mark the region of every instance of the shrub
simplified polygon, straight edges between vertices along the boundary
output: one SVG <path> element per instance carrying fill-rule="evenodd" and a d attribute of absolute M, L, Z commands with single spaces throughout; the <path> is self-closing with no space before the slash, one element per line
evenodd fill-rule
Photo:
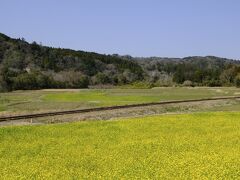
<path fill-rule="evenodd" d="M 240 73 L 235 79 L 235 86 L 239 88 L 240 88 Z"/>
<path fill-rule="evenodd" d="M 222 86 L 221 81 L 219 80 L 210 80 L 208 81 L 204 81 L 204 84 L 203 85 L 211 87 L 218 87 Z"/>
<path fill-rule="evenodd" d="M 103 73 L 98 73 L 95 77 L 95 84 L 105 84 L 110 83 L 110 80 L 108 76 Z"/>
<path fill-rule="evenodd" d="M 31 74 L 26 73 L 22 74 L 14 78 L 13 79 L 13 88 L 14 90 L 18 90 L 23 89 L 21 90 L 37 89 L 39 88 L 37 84 L 37 79 L 35 75 L 36 74 Z"/>
<path fill-rule="evenodd" d="M 193 81 L 187 80 L 183 82 L 183 86 L 190 87 L 194 86 L 192 82 Z"/>
<path fill-rule="evenodd" d="M 74 88 L 88 88 L 89 82 L 89 78 L 86 76 L 81 76 L 78 80 L 78 81 L 74 83 Z"/>

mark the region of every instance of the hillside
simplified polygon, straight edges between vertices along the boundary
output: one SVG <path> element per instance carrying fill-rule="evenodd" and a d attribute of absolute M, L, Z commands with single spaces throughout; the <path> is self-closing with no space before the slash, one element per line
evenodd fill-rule
<path fill-rule="evenodd" d="M 194 85 L 199 86 L 226 86 L 239 85 L 240 70 L 239 65 L 240 65 L 240 61 L 223 58 L 216 57 L 212 56 L 201 57 L 197 56 L 192 57 L 178 58 L 161 58 L 157 57 L 145 58 L 135 58 L 144 70 L 148 77 L 148 81 L 156 83 L 161 86 L 170 86 L 174 84 Z"/>
<path fill-rule="evenodd" d="M 23 39 L 13 39 L 3 34 L 0 34 L 0 60 L 2 89 L 12 90 L 15 89 L 27 89 L 50 88 L 85 88 L 89 85 L 104 84 L 113 84 L 113 85 L 129 83 L 143 79 L 143 70 L 137 63 L 131 60 L 126 60 L 115 56 L 105 55 L 90 52 L 76 51 L 68 49 L 53 48 L 40 45 L 35 42 L 30 44 Z"/>
<path fill-rule="evenodd" d="M 225 86 L 240 85 L 240 74 L 239 61 L 232 60 L 210 56 L 204 57 L 169 58 L 161 58 L 157 57 L 145 58 L 134 58 L 130 56 L 106 55 L 91 52 L 77 51 L 69 49 L 53 48 L 40 45 L 35 42 L 29 43 L 23 39 L 14 39 L 0 33 L 0 90 L 8 91 L 22 89 L 60 88 L 86 88 L 90 86 L 106 84 L 113 85 L 122 85 L 142 81 L 152 85 L 161 86 L 171 86 L 177 84 L 182 84 L 188 86 Z"/>

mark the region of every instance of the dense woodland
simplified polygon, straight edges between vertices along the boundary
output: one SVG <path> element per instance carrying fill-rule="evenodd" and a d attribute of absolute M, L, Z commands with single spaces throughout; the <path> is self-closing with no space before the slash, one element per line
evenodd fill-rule
<path fill-rule="evenodd" d="M 211 56 L 205 57 L 188 57 L 180 59 L 181 58 L 159 58 L 155 57 L 151 58 L 137 58 L 138 62 L 147 74 L 148 81 L 156 83 L 160 86 L 170 86 L 174 85 L 193 86 L 212 86 L 210 87 L 219 86 L 240 86 L 240 61 L 222 58 Z"/>
<path fill-rule="evenodd" d="M 13 39 L 5 35 L 0 33 L 0 91 L 22 90 L 29 89 L 56 88 L 85 88 L 93 86 L 106 85 L 116 86 L 130 84 L 148 84 L 149 87 L 156 86 L 177 86 L 175 85 L 185 86 L 240 86 L 240 61 L 236 61 L 227 59 L 210 56 L 206 57 L 187 57 L 182 59 L 178 58 L 160 58 L 156 57 L 146 58 L 134 58 L 130 56 L 106 55 L 89 52 L 80 51 L 76 51 L 68 49 L 54 48 L 43 46 L 35 42 L 31 43 L 26 42 L 23 38 L 19 39 Z"/>

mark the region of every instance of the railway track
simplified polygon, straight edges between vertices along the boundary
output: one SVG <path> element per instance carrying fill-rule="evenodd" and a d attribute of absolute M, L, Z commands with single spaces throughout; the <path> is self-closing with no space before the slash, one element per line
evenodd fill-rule
<path fill-rule="evenodd" d="M 7 121 L 18 120 L 25 119 L 29 119 L 42 117 L 55 116 L 60 115 L 75 114 L 80 113 L 93 112 L 111 110 L 122 109 L 138 107 L 142 107 L 156 105 L 176 104 L 180 103 L 201 102 L 206 101 L 223 100 L 240 99 L 240 96 L 231 96 L 229 97 L 221 97 L 211 98 L 199 99 L 181 100 L 168 101 L 158 102 L 149 103 L 137 104 L 126 105 L 118 106 L 101 107 L 97 108 L 82 109 L 76 110 L 63 111 L 53 112 L 44 113 L 30 114 L 24 115 L 8 116 L 0 117 L 0 122 Z"/>

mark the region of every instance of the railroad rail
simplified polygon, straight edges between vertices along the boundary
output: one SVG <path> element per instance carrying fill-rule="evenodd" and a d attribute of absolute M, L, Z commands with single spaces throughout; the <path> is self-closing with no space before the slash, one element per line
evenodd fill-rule
<path fill-rule="evenodd" d="M 0 122 L 7 121 L 18 120 L 25 119 L 29 119 L 43 117 L 53 116 L 62 115 L 73 114 L 90 112 L 105 111 L 109 110 L 124 109 L 128 108 L 141 107 L 157 105 L 163 105 L 172 104 L 196 102 L 211 101 L 219 100 L 223 100 L 240 99 L 240 96 L 230 96 L 226 97 L 221 97 L 209 98 L 199 99 L 179 100 L 168 101 L 156 102 L 149 103 L 135 104 L 128 105 L 114 106 L 102 107 L 74 110 L 63 111 L 53 112 L 42 113 L 30 114 L 23 115 L 9 116 L 0 117 Z"/>

